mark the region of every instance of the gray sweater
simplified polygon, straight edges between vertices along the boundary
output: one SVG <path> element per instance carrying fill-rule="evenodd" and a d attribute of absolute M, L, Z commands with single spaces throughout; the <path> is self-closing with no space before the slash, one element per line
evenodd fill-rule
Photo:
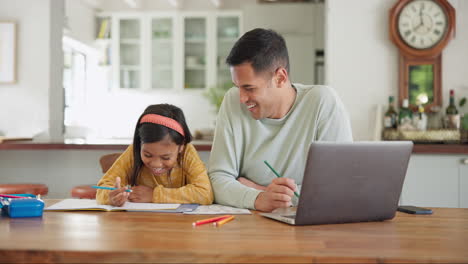
<path fill-rule="evenodd" d="M 297 184 L 301 186 L 309 146 L 314 141 L 352 141 L 352 134 L 349 119 L 343 104 L 333 89 L 326 86 L 294 84 L 298 92 L 293 106 L 287 114 L 281 119 L 268 119 L 254 120 L 245 106 L 239 102 L 239 88 L 231 88 L 226 94 L 217 118 L 214 141 L 209 161 L 208 171 L 214 192 L 216 203 L 242 208 L 255 209 L 254 205 L 256 198 L 261 191 L 245 186 L 237 181 L 237 177 L 244 177 L 260 185 L 267 186 L 277 176 L 262 162 L 266 159 L 281 176 L 294 179 Z M 293 200 L 294 204 L 298 200 Z"/>

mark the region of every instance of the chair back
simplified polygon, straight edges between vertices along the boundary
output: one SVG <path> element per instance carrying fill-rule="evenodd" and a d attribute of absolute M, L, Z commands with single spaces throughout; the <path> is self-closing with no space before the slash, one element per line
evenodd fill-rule
<path fill-rule="evenodd" d="M 75 186 L 71 191 L 71 195 L 73 198 L 88 199 L 95 199 L 97 190 L 91 187 L 93 186 L 89 185 L 78 185 L 80 186 Z M 122 153 L 113 153 L 111 154 L 107 154 L 100 157 L 99 161 L 101 168 L 102 172 L 105 173 L 111 168 L 113 164 L 121 154 Z"/>
<path fill-rule="evenodd" d="M 113 164 L 118 158 L 122 153 L 111 153 L 113 154 L 108 154 L 101 156 L 99 162 L 103 173 L 105 173 L 111 168 Z"/>

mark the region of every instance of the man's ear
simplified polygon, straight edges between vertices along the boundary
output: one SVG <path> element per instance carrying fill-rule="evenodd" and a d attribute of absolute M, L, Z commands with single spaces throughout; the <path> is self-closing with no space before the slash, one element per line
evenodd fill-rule
<path fill-rule="evenodd" d="M 275 81 L 277 86 L 279 87 L 283 85 L 287 82 L 288 78 L 288 73 L 285 68 L 281 67 L 279 67 L 275 72 Z"/>

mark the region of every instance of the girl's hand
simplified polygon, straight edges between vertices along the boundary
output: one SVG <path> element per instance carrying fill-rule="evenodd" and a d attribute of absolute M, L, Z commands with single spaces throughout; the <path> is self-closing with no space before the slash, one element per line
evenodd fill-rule
<path fill-rule="evenodd" d="M 130 193 L 129 200 L 130 202 L 145 203 L 151 203 L 153 198 L 153 189 L 149 187 L 145 186 L 136 186 L 132 187 L 132 192 Z"/>
<path fill-rule="evenodd" d="M 121 181 L 120 177 L 117 177 L 116 179 L 115 188 L 118 188 L 115 190 L 110 191 L 109 196 L 110 205 L 119 207 L 123 206 L 128 199 L 130 193 L 125 191 L 126 189 L 125 187 L 121 187 L 120 185 Z"/>

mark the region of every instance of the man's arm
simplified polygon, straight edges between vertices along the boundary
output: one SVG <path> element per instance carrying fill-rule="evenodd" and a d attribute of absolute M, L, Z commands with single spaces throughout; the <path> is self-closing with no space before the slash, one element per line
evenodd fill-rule
<path fill-rule="evenodd" d="M 242 208 L 255 209 L 255 200 L 261 191 L 253 188 L 248 187 L 240 183 L 237 179 L 239 175 L 241 161 L 242 145 L 243 140 L 237 133 L 235 138 L 233 131 L 236 127 L 241 125 L 238 117 L 241 115 L 238 100 L 235 100 L 235 92 L 232 88 L 226 95 L 221 106 L 217 119 L 214 139 L 209 161 L 208 172 L 212 185 L 216 203 Z"/>

